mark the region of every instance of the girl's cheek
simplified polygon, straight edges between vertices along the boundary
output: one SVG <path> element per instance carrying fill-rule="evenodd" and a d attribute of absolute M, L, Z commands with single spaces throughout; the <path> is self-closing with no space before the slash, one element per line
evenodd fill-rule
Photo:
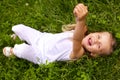
<path fill-rule="evenodd" d="M 93 48 L 91 49 L 96 50 L 97 48 L 97 46 L 95 45 L 91 47 Z"/>

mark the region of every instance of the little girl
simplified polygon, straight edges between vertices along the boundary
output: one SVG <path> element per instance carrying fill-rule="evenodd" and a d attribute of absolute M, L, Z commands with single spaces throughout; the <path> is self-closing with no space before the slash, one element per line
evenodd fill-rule
<path fill-rule="evenodd" d="M 9 47 L 5 47 L 3 50 L 4 55 L 8 57 L 12 55 L 14 55 L 20 58 L 22 58 L 32 62 L 36 64 L 45 64 L 47 60 L 47 62 L 61 61 L 72 60 L 76 60 L 83 56 L 86 50 L 91 53 L 89 54 L 94 57 L 98 55 L 109 55 L 113 50 L 113 46 L 115 43 L 115 41 L 112 36 L 109 32 L 100 32 L 92 33 L 86 36 L 85 35 L 87 28 L 85 24 L 86 22 L 86 17 L 88 12 L 87 8 L 88 7 L 81 3 L 77 5 L 76 6 L 73 11 L 74 14 L 76 18 L 76 23 L 74 29 L 74 30 L 67 31 L 60 33 L 55 34 L 49 33 L 43 33 L 27 26 L 21 24 L 13 26 L 12 29 L 13 32 L 22 40 L 27 42 L 28 43 L 17 44 L 13 47 L 15 48 Z"/>

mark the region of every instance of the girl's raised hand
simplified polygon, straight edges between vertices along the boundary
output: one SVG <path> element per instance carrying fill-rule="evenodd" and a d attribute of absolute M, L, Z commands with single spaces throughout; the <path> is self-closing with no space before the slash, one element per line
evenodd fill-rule
<path fill-rule="evenodd" d="M 88 11 L 87 6 L 83 5 L 85 4 L 79 3 L 81 4 L 76 5 L 73 11 L 73 12 L 75 16 L 77 21 L 79 21 L 84 20 L 87 15 Z"/>

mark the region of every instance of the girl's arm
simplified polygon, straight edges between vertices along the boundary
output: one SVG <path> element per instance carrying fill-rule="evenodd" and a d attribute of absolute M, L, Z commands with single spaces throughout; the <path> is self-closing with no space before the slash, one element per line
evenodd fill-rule
<path fill-rule="evenodd" d="M 84 35 L 87 29 L 85 24 L 86 22 L 86 16 L 88 12 L 87 7 L 82 4 L 78 4 L 74 9 L 74 14 L 76 17 L 76 25 L 73 37 L 73 50 L 70 56 L 71 59 L 75 59 L 79 58 L 83 55 L 84 51 L 84 50 L 81 44 L 82 40 L 84 37 Z"/>

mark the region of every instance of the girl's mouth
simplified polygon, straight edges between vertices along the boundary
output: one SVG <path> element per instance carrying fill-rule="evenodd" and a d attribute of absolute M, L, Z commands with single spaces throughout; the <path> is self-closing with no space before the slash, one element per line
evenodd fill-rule
<path fill-rule="evenodd" d="M 91 47 L 92 44 L 91 43 L 91 38 L 88 39 L 88 43 Z"/>

